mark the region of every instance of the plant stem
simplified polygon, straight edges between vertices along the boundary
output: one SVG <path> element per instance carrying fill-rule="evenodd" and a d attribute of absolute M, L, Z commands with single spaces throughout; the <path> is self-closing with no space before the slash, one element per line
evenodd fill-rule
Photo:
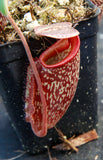
<path fill-rule="evenodd" d="M 26 40 L 22 32 L 16 24 L 14 20 L 12 18 L 9 12 L 8 13 L 8 19 L 13 26 L 15 30 L 16 30 L 20 37 L 23 44 L 28 58 L 31 66 L 32 68 L 33 73 L 35 77 L 38 88 L 40 95 L 43 108 L 42 117 L 43 115 L 42 122 L 42 129 L 41 129 L 44 134 L 43 136 L 46 135 L 47 131 L 47 106 L 44 94 L 41 80 L 36 66 L 33 59 L 30 49 Z"/>

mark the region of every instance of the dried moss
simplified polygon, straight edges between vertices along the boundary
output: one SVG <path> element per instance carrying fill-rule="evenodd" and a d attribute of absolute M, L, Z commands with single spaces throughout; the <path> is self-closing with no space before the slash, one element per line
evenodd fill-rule
<path fill-rule="evenodd" d="M 19 26 L 26 37 L 30 37 L 35 38 L 35 33 L 34 35 L 33 28 L 37 25 L 48 24 L 60 22 L 72 22 L 73 24 L 78 22 L 84 19 L 88 16 L 88 12 L 90 14 L 92 10 L 88 6 L 85 2 L 84 0 L 9 0 L 9 9 L 11 14 L 13 18 L 17 24 Z M 13 30 L 12 26 L 8 23 L 4 31 L 6 34 L 6 39 L 9 41 L 11 41 L 19 37 L 15 34 L 14 28 Z M 11 34 L 12 31 L 12 36 Z"/>

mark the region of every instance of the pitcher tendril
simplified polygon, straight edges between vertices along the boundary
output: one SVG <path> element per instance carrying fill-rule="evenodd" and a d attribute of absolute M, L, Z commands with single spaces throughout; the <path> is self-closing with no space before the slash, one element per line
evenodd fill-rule
<path fill-rule="evenodd" d="M 38 90 L 39 90 L 42 103 L 43 109 L 44 110 L 46 111 L 47 106 L 44 94 L 43 95 L 43 90 L 41 80 L 38 73 L 37 69 L 32 56 L 30 49 L 26 40 L 22 32 L 16 24 L 14 20 L 12 18 L 9 11 L 8 6 L 8 0 L 0 0 L 0 11 L 3 15 L 7 17 L 10 22 L 13 26 L 15 30 L 16 30 L 20 37 L 23 44 L 28 58 L 31 66 L 32 68 L 33 73 L 35 77 L 37 85 L 38 85 Z M 43 132 L 41 133 L 45 136 L 47 132 L 47 126 L 46 128 L 47 119 L 45 114 L 45 118 L 43 115 L 42 121 L 43 125 L 44 123 L 46 124 L 42 126 L 44 126 L 40 132 Z"/>

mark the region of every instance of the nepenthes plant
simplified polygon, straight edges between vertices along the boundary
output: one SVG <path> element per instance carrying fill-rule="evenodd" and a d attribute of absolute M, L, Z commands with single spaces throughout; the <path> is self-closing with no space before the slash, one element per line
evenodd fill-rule
<path fill-rule="evenodd" d="M 58 41 L 40 55 L 39 59 L 35 59 L 34 62 L 36 65 L 39 72 L 39 74 L 41 81 L 43 89 L 43 93 L 45 96 L 45 100 L 47 104 L 47 106 L 43 108 L 39 91 L 37 83 L 30 66 L 28 67 L 26 96 L 26 104 L 25 108 L 26 114 L 26 120 L 30 122 L 32 126 L 33 131 L 39 136 L 43 135 L 42 131 L 46 128 L 46 133 L 48 129 L 54 127 L 64 114 L 69 106 L 74 96 L 77 86 L 77 85 L 79 74 L 80 55 L 79 48 L 80 44 L 79 37 L 77 36 L 69 39 L 63 39 Z"/>
<path fill-rule="evenodd" d="M 8 0 L 1 0 L 0 3 L 0 13 L 1 11 L 0 18 L 6 20 L 1 23 L 1 28 L 5 26 L 5 22 L 7 20 L 3 17 L 6 16 L 9 21 L 13 26 L 19 35 L 23 44 L 28 58 L 30 63 L 27 70 L 27 81 L 26 85 L 25 104 L 26 121 L 30 123 L 33 131 L 37 136 L 42 137 L 47 134 L 47 129 L 54 127 L 64 114 L 69 106 L 74 96 L 77 86 L 78 79 L 79 75 L 80 55 L 80 51 L 79 50 L 80 46 L 79 33 L 76 29 L 73 28 L 71 23 L 67 22 L 57 23 L 49 25 L 41 25 L 34 28 L 35 34 L 48 37 L 56 38 L 57 42 L 55 43 L 47 49 L 40 55 L 39 59 L 33 58 L 29 47 L 27 42 L 22 32 L 15 23 L 10 14 L 8 8 Z"/>

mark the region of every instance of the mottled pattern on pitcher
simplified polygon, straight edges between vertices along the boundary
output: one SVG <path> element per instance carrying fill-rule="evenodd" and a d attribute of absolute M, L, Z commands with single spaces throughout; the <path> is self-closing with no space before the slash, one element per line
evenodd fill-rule
<path fill-rule="evenodd" d="M 47 128 L 51 128 L 59 121 L 66 111 L 70 104 L 74 96 L 77 86 L 78 79 L 79 75 L 79 71 L 80 53 L 79 51 L 78 53 L 74 59 L 63 66 L 55 68 L 46 68 L 41 65 L 39 61 L 40 60 L 35 61 L 37 67 L 39 72 L 42 83 L 43 89 L 47 104 Z M 36 84 L 35 78 L 34 78 L 31 67 L 29 65 L 27 75 L 27 87 L 29 91 L 26 91 L 26 99 L 29 99 L 29 104 L 26 103 L 25 112 L 26 110 L 26 120 L 32 124 L 32 126 L 35 121 L 35 125 L 38 127 L 38 131 L 41 127 L 42 113 L 42 106 L 40 96 L 37 85 Z M 34 93 L 35 90 L 35 95 Z M 31 84 L 32 82 L 32 86 Z"/>

